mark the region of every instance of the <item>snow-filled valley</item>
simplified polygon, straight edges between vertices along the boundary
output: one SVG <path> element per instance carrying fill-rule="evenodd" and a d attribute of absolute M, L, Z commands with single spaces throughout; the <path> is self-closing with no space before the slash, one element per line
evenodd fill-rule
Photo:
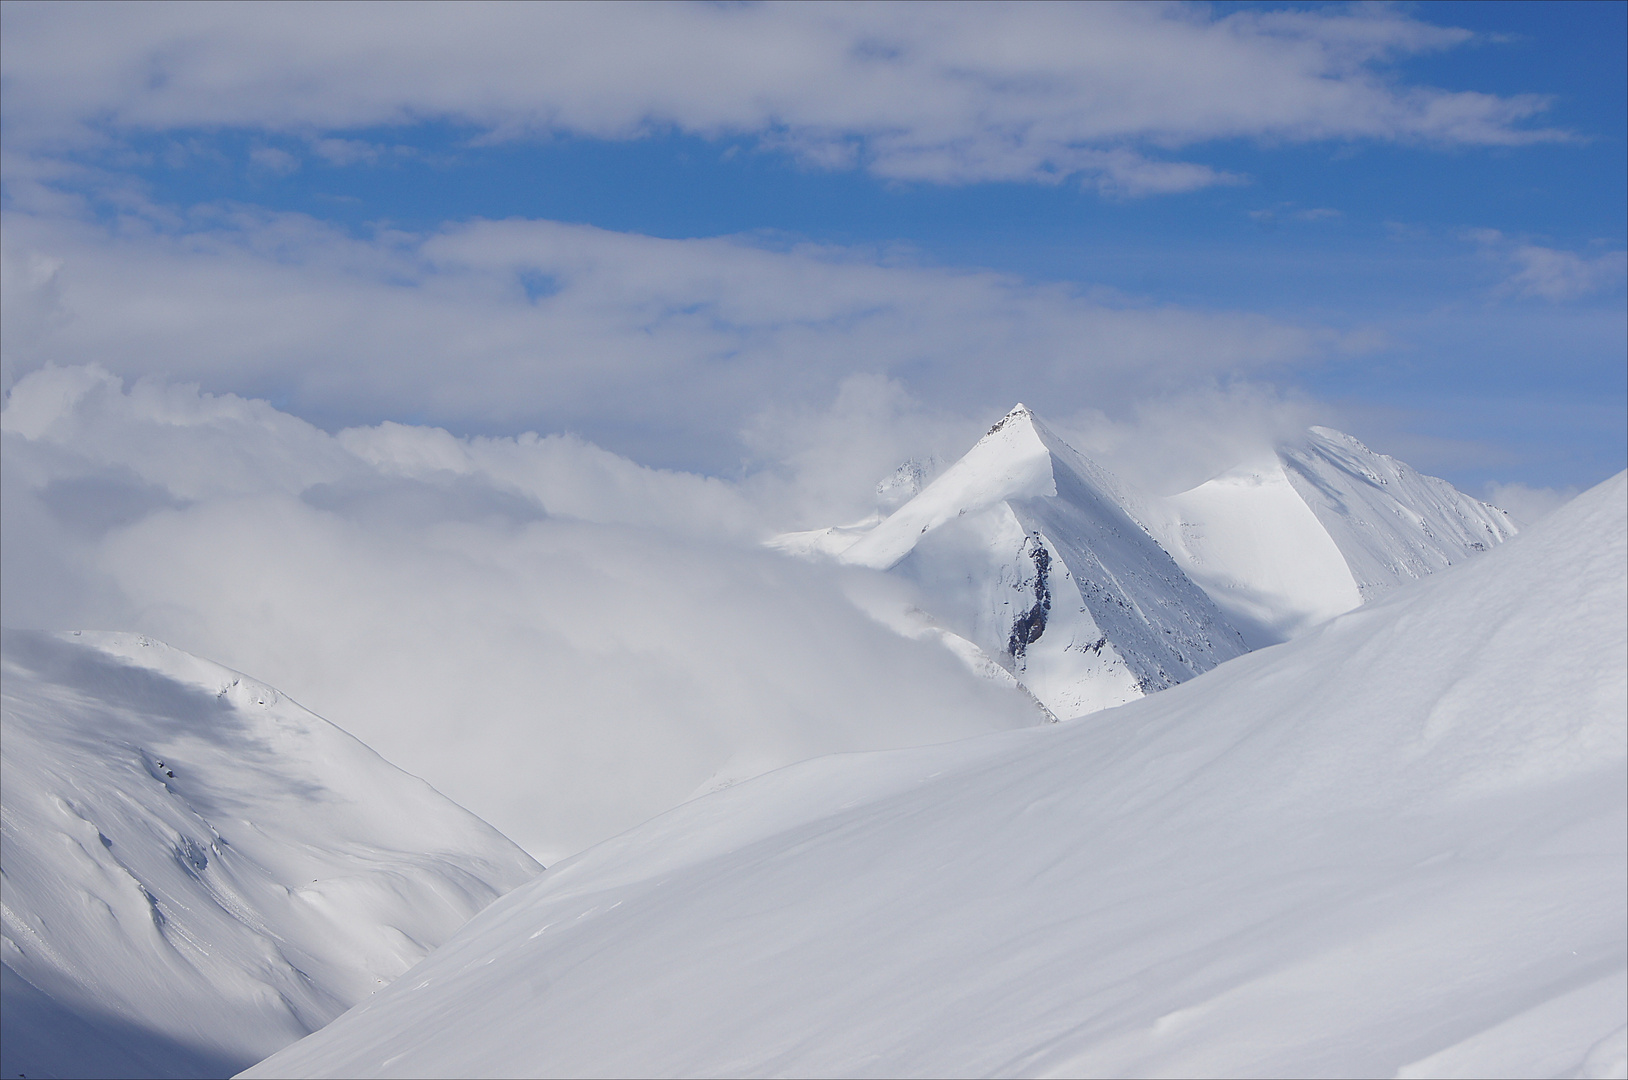
<path fill-rule="evenodd" d="M 1628 479 L 1620 473 L 1498 551 L 1148 698 L 1074 722 L 922 749 L 820 758 L 695 801 L 561 864 L 492 905 L 416 969 L 331 1025 L 249 1070 L 246 1076 L 698 1076 L 811 1075 L 1620 1076 L 1628 1065 L 1628 924 L 1625 837 Z"/>
<path fill-rule="evenodd" d="M 1 420 L 6 624 L 125 628 L 6 632 L 4 640 L 5 1065 L 7 1075 L 224 1075 L 267 1057 L 254 1075 L 1475 1073 L 1521 1046 L 1519 1074 L 1617 1068 L 1605 1014 L 1622 998 L 1620 821 L 1624 609 L 1620 476 L 1522 537 L 1508 515 L 1330 428 L 1304 430 L 1175 495 L 1140 490 L 1082 453 L 1021 404 L 958 457 L 912 459 L 876 487 L 875 513 L 846 527 L 780 532 L 787 492 L 647 468 L 570 437 L 470 438 L 391 422 L 329 434 L 259 401 L 114 378 L 93 367 L 38 370 L 12 388 Z"/>

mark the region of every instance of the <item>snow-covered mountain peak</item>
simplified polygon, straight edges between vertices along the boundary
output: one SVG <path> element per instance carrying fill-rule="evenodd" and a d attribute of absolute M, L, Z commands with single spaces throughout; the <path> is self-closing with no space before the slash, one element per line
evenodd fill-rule
<path fill-rule="evenodd" d="M 1009 426 L 1021 427 L 1025 425 L 1032 428 L 1039 423 L 1034 413 L 1023 402 L 1018 402 L 1009 412 L 993 425 L 986 434 L 985 438 L 996 434 Z"/>
<path fill-rule="evenodd" d="M 893 572 L 913 583 L 943 627 L 1007 669 L 1055 715 L 1067 718 L 1119 704 L 1178 682 L 1244 650 L 1244 641 L 1127 508 L 1123 488 L 1115 478 L 1068 445 L 1021 403 L 994 425 L 969 451 L 915 497 L 840 553 L 841 562 Z"/>
<path fill-rule="evenodd" d="M 842 562 L 884 570 L 896 564 L 912 550 L 920 537 L 951 521 L 982 512 L 1007 499 L 1056 495 L 1053 455 L 1033 414 L 1020 405 L 1004 417 L 961 458 L 875 528 L 841 554 Z"/>
<path fill-rule="evenodd" d="M 1031 409 L 1019 402 L 955 463 L 880 521 L 781 536 L 770 543 L 784 551 L 886 571 L 917 585 L 936 625 L 1008 671 L 1059 717 L 1078 716 L 1173 684 L 1243 651 L 1281 642 L 1401 585 L 1484 552 L 1516 533 L 1509 516 L 1334 429 L 1318 426 L 1275 448 L 1267 447 L 1195 488 L 1163 499 L 1138 494 L 1059 437 Z"/>

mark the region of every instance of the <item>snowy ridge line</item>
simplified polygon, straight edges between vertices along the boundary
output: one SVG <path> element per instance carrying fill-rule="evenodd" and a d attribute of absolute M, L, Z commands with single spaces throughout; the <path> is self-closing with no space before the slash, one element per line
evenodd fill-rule
<path fill-rule="evenodd" d="M 1126 508 L 1124 486 L 1058 438 L 1021 404 L 915 498 L 838 556 L 842 561 L 894 572 L 922 590 L 922 606 L 998 661 L 1056 716 L 1069 718 L 1128 701 L 1178 682 L 1244 651 L 1243 639 Z"/>
<path fill-rule="evenodd" d="M 0 641 L 3 664 L 5 835 L 3 950 L 7 988 L 0 1050 L 6 1074 L 212 1076 L 237 1070 L 327 1022 L 404 971 L 482 907 L 541 868 L 499 834 L 337 728 L 264 684 L 137 634 L 6 631 Z"/>

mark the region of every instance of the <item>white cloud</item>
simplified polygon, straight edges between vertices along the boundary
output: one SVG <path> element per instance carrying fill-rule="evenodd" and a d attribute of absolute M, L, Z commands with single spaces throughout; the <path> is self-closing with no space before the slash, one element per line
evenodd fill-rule
<path fill-rule="evenodd" d="M 561 437 L 458 440 L 438 429 L 392 424 L 327 434 L 262 402 L 149 380 L 126 386 L 103 370 L 51 367 L 20 380 L 0 417 L 2 618 L 8 626 L 115 627 L 140 631 L 262 677 L 341 725 L 550 861 L 671 807 L 711 780 L 738 778 L 822 753 L 932 742 L 1037 722 L 1029 702 L 971 675 L 937 645 L 904 639 L 874 623 L 842 598 L 853 573 L 784 559 L 758 547 L 759 513 L 740 488 L 714 479 L 642 468 L 580 440 Z"/>
<path fill-rule="evenodd" d="M 1465 231 L 1464 237 L 1480 245 L 1484 256 L 1507 267 L 1511 271 L 1500 287 L 1502 293 L 1561 302 L 1581 299 L 1618 288 L 1628 275 L 1628 252 L 1618 250 L 1589 255 L 1528 243 L 1519 243 L 1496 229 L 1483 228 Z"/>
<path fill-rule="evenodd" d="M 1628 271 L 1628 253 L 1619 251 L 1590 256 L 1534 245 L 1520 245 L 1508 255 L 1519 268 L 1509 279 L 1508 286 L 1521 294 L 1556 301 L 1577 299 L 1604 291 L 1620 282 Z"/>
<path fill-rule="evenodd" d="M 1576 496 L 1579 491 L 1574 485 L 1562 488 L 1542 487 L 1533 487 L 1520 482 L 1502 483 L 1490 482 L 1485 485 L 1483 496 L 1487 501 L 1507 511 L 1524 524 L 1532 524 L 1545 517 Z"/>
<path fill-rule="evenodd" d="M 320 138 L 311 141 L 311 149 L 318 156 L 331 164 L 342 166 L 361 164 L 371 164 L 377 162 L 381 155 L 381 148 L 374 144 L 362 140 L 333 138 Z"/>
<path fill-rule="evenodd" d="M 204 206 L 178 227 L 163 214 L 127 214 L 111 225 L 53 214 L 9 213 L 1 241 L 9 264 L 52 268 L 8 278 L 3 352 L 8 380 L 48 363 L 99 363 L 123 377 L 154 375 L 264 396 L 329 427 L 410 417 L 467 431 L 572 430 L 641 460 L 731 473 L 741 465 L 740 433 L 762 410 L 828 403 L 850 375 L 891 377 L 929 408 L 980 418 L 1028 398 L 1060 412 L 1089 405 L 1114 410 L 1138 396 L 1312 360 L 1340 343 L 1331 332 L 1242 313 L 1144 305 L 986 272 L 941 269 L 859 251 L 802 245 L 778 248 L 752 237 L 673 241 L 543 221 L 474 221 L 422 235 L 388 233 L 360 239 L 301 216 Z"/>
<path fill-rule="evenodd" d="M 862 166 L 884 177 L 935 182 L 1084 179 L 1122 195 L 1179 191 L 1236 179 L 1202 164 L 1164 159 L 1174 149 L 1214 139 L 1372 139 L 1503 146 L 1564 137 L 1559 131 L 1525 126 L 1547 103 L 1534 95 L 1500 96 L 1408 85 L 1385 67 L 1394 60 L 1471 41 L 1470 32 L 1423 23 L 1390 6 L 1214 15 L 1209 8 L 1158 4 L 912 5 L 509 4 L 407 5 L 65 5 L 15 3 L 4 7 L 5 118 L 11 144 L 41 147 L 104 132 L 228 126 L 309 134 L 444 118 L 505 138 L 557 131 L 626 139 L 669 127 L 706 136 L 751 135 L 826 169 Z"/>
<path fill-rule="evenodd" d="M 300 159 L 293 154 L 275 147 L 255 147 L 250 151 L 249 159 L 252 166 L 278 175 L 288 175 L 298 170 L 301 165 Z"/>

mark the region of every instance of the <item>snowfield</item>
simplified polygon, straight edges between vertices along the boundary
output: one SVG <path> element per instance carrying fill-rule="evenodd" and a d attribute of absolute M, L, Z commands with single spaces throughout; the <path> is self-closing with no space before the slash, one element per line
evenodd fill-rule
<path fill-rule="evenodd" d="M 1159 694 L 1079 720 L 918 749 L 822 758 L 696 800 L 562 863 L 493 904 L 412 971 L 323 1029 L 249 1069 L 245 1076 L 896 1075 L 1623 1076 L 1628 985 L 1628 754 L 1626 480 L 1620 473 L 1506 545 L 1308 631 L 1292 642 L 1242 656 Z"/>
<path fill-rule="evenodd" d="M 4 1004 L 0 1070 L 7 1076 L 224 1076 L 323 1025 L 415 964 L 497 896 L 534 876 L 542 868 L 499 833 L 342 731 L 262 683 L 136 634 L 6 632 L 3 641 L 3 916 Z"/>

